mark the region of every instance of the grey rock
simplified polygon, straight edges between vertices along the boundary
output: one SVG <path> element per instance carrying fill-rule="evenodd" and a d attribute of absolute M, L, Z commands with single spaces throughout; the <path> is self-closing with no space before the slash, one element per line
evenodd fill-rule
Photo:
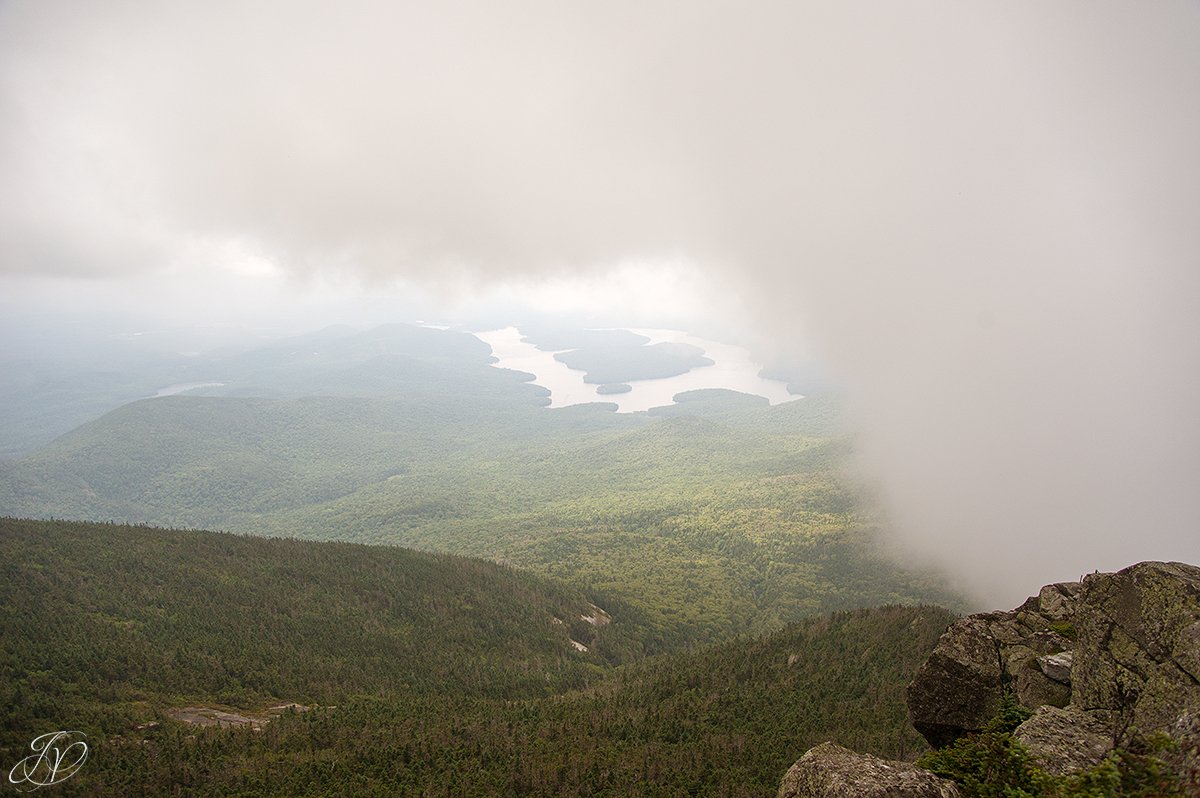
<path fill-rule="evenodd" d="M 960 798 L 960 793 L 956 785 L 909 763 L 884 760 L 870 755 L 857 753 L 827 741 L 809 750 L 789 770 L 783 779 L 778 798 Z"/>
<path fill-rule="evenodd" d="M 1073 660 L 1073 653 L 1069 651 L 1064 651 L 1056 654 L 1044 655 L 1037 658 L 1037 663 L 1043 674 L 1056 681 L 1067 685 L 1071 684 L 1071 672 Z"/>
<path fill-rule="evenodd" d="M 982 730 L 995 713 L 1008 685 L 1023 705 L 1033 710 L 1044 704 L 1064 707 L 1072 698 L 1069 683 L 1047 677 L 1038 664 L 1038 657 L 1068 652 L 1073 643 L 1058 630 L 1073 619 L 1080 589 L 1075 584 L 1049 585 L 1013 611 L 975 614 L 955 622 L 944 635 L 908 687 L 908 706 L 911 723 L 935 748 L 945 745 L 963 734 Z"/>
<path fill-rule="evenodd" d="M 1200 795 L 1200 714 L 1186 710 L 1166 732 L 1178 745 L 1177 749 L 1163 752 L 1158 755 L 1179 774 L 1181 781 L 1189 791 L 1189 795 Z"/>
<path fill-rule="evenodd" d="M 947 629 L 908 687 L 908 707 L 913 726 L 938 748 L 969 732 L 981 731 L 996 713 L 1005 690 L 1011 690 L 1022 704 L 1037 711 L 1014 734 L 1050 773 L 1065 774 L 1085 769 L 1103 760 L 1114 747 L 1135 747 L 1162 732 L 1175 744 L 1157 753 L 1178 775 L 1186 795 L 1200 798 L 1200 567 L 1180 563 L 1144 562 L 1114 573 L 1094 573 L 1079 583 L 1050 584 L 1012 611 L 983 613 L 960 619 Z M 789 773 L 782 796 L 939 795 L 944 793 L 902 792 L 896 787 L 882 787 L 872 793 L 870 785 L 897 767 L 933 776 L 913 767 L 860 756 L 827 744 L 811 751 Z"/>
<path fill-rule="evenodd" d="M 1080 589 L 1079 583 L 1059 583 L 1044 586 L 1039 592 L 1037 599 L 1038 610 L 1041 615 L 1053 621 L 1064 621 L 1068 622 L 1073 618 L 1075 605 Z"/>
<path fill-rule="evenodd" d="M 1085 710 L 1104 710 L 1121 713 L 1125 723 L 1143 733 L 1168 730 L 1185 712 L 1200 713 L 1200 681 L 1192 672 L 1200 662 L 1197 624 L 1200 620 L 1200 568 L 1180 563 L 1143 562 L 1112 574 L 1092 574 L 1084 579 L 1075 618 L 1079 635 L 1072 670 L 1073 703 Z"/>
<path fill-rule="evenodd" d="M 1020 725 L 1014 733 L 1017 739 L 1028 748 L 1041 765 L 1050 773 L 1060 775 L 1086 769 L 1102 761 L 1113 747 L 1112 730 L 1104 720 L 1074 707 L 1061 708 L 1045 706 L 1038 709 L 1033 716 Z"/>
<path fill-rule="evenodd" d="M 988 619 L 970 615 L 954 623 L 942 636 L 929 658 L 921 667 L 907 689 L 907 701 L 912 724 L 933 746 L 946 745 L 966 732 L 980 730 L 999 708 L 1003 687 L 999 643 L 990 633 Z"/>
<path fill-rule="evenodd" d="M 1028 646 L 1020 645 L 1001 645 L 1000 650 L 1000 656 L 1005 668 L 1005 673 L 1010 680 L 1015 679 L 1020 672 L 1035 662 L 1038 657 L 1038 652 Z"/>
<path fill-rule="evenodd" d="M 1074 644 L 1066 637 L 1053 631 L 1043 630 L 1032 633 L 1022 641 L 1040 655 L 1048 655 L 1071 650 Z"/>
<path fill-rule="evenodd" d="M 1179 634 L 1174 659 L 1177 665 L 1194 680 L 1200 681 L 1200 622 L 1196 622 L 1182 629 Z"/>
<path fill-rule="evenodd" d="M 1012 684 L 1012 688 L 1019 702 L 1027 708 L 1036 708 L 1045 705 L 1060 707 L 1067 706 L 1070 701 L 1071 693 L 1070 686 L 1049 678 L 1036 666 L 1036 659 L 1018 673 Z"/>

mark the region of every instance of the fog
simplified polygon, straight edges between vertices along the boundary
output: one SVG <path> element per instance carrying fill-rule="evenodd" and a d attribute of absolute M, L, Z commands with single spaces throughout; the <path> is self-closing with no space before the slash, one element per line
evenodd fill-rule
<path fill-rule="evenodd" d="M 1010 603 L 1042 583 L 1155 557 L 1200 561 L 1200 191 L 1200 6 L 1194 3 L 1014 2 L 1000 4 L 795 2 L 515 3 L 158 3 L 10 0 L 0 4 L 0 282 L 6 318 L 54 319 L 100 304 L 115 314 L 305 320 L 384 316 L 434 302 L 450 308 L 532 293 L 566 305 L 616 274 L 645 273 L 661 290 L 643 297 L 636 323 L 663 326 L 647 316 L 736 319 L 764 346 L 814 351 L 845 389 L 866 479 L 886 506 L 899 552 L 946 566 L 986 600 Z"/>

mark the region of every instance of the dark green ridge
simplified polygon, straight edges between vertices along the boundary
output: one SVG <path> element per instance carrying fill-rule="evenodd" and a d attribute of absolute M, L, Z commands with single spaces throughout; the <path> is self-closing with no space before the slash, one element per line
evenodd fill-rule
<path fill-rule="evenodd" d="M 924 748 L 906 720 L 903 688 L 953 616 L 939 608 L 891 606 L 808 619 L 770 633 L 635 661 L 614 669 L 602 659 L 608 642 L 635 641 L 639 630 L 620 615 L 599 630 L 577 616 L 591 611 L 587 597 L 510 569 L 463 558 L 394 549 L 114 525 L 0 519 L 0 547 L 5 569 L 2 592 L 4 754 L 14 760 L 33 734 L 64 725 L 87 732 L 94 748 L 86 768 L 59 788 L 64 795 L 421 795 L 773 795 L 784 770 L 808 747 L 827 738 L 888 757 L 913 757 Z M 172 719 L 165 710 L 194 704 L 253 710 L 283 700 L 321 707 L 272 721 L 263 732 L 196 728 Z M 581 655 L 567 640 L 590 634 L 591 651 Z"/>

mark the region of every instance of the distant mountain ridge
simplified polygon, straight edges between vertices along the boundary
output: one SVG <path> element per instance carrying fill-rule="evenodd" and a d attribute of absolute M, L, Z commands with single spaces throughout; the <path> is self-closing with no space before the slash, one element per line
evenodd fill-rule
<path fill-rule="evenodd" d="M 140 348 L 132 341 L 92 341 L 83 355 L 59 361 L 9 354 L 4 361 L 0 400 L 0 455 L 22 456 L 83 423 L 90 422 L 123 405 L 150 397 L 168 385 L 218 383 L 190 392 L 194 395 L 281 398 L 308 396 L 390 396 L 430 390 L 472 392 L 538 405 L 547 403 L 546 389 L 527 383 L 527 376 L 492 368 L 490 348 L 471 334 L 402 324 L 389 324 L 362 331 L 342 325 L 263 344 L 220 348 L 200 354 L 184 355 Z"/>

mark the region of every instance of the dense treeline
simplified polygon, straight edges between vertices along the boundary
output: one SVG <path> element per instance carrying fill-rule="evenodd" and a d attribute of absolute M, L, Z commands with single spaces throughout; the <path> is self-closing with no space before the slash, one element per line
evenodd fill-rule
<path fill-rule="evenodd" d="M 641 653 L 640 629 L 623 615 L 599 630 L 579 619 L 593 610 L 584 594 L 489 562 L 394 548 L 247 537 L 220 533 L 0 518 L 0 640 L 0 710 L 3 714 L 3 753 L 12 754 L 28 743 L 32 732 L 65 723 L 111 734 L 153 719 L 162 707 L 197 701 L 251 708 L 282 701 L 329 705 L 360 693 L 448 694 L 512 699 L 549 694 L 587 683 L 609 663 Z M 590 647 L 585 654 L 571 645 L 571 636 Z"/>
<path fill-rule="evenodd" d="M 96 752 L 95 767 L 72 788 L 77 793 L 163 794 L 178 789 L 194 795 L 679 796 L 774 796 L 784 772 L 807 748 L 828 739 L 890 757 L 912 757 L 924 747 L 906 719 L 902 689 L 950 619 L 941 609 L 893 607 L 837 614 L 796 624 L 769 636 L 655 658 L 621 671 L 593 687 L 554 698 L 513 702 L 449 697 L 376 699 L 367 696 L 334 708 L 283 718 L 260 734 L 218 731 L 193 732 L 170 725 L 157 732 L 109 742 Z"/>
<path fill-rule="evenodd" d="M 58 728 L 85 730 L 94 749 L 85 769 L 59 788 L 66 794 L 325 795 L 770 795 L 790 762 L 814 743 L 829 738 L 889 756 L 914 756 L 923 746 L 906 721 L 902 688 L 951 618 L 940 608 L 894 606 L 811 619 L 768 635 L 605 667 L 606 637 L 631 644 L 639 631 L 619 618 L 598 630 L 579 619 L 591 609 L 585 597 L 490 563 L 392 549 L 105 525 L 2 519 L 0 527 L 5 576 L 2 590 L 4 748 L 5 759 L 15 761 L 34 734 Z M 283 715 L 261 731 L 195 728 L 173 719 L 166 710 L 196 703 L 250 710 L 281 699 L 319 705 L 310 712 Z M 591 635 L 592 653 L 575 652 L 567 635 Z"/>
<path fill-rule="evenodd" d="M 911 757 L 924 747 L 907 722 L 902 689 L 952 617 L 940 608 L 894 606 L 811 619 L 769 634 L 608 667 L 599 654 L 622 642 L 634 646 L 639 629 L 619 616 L 598 630 L 578 618 L 592 610 L 584 596 L 489 563 L 395 549 L 108 525 L 2 519 L 0 531 L 5 577 L 1 590 L 3 757 L 14 762 L 34 734 L 58 728 L 82 729 L 94 747 L 86 767 L 59 788 L 63 794 L 122 795 L 771 795 L 787 765 L 814 743 L 828 738 L 887 756 Z M 283 715 L 262 730 L 196 728 L 172 719 L 166 710 L 196 703 L 250 710 L 281 699 L 320 705 L 310 712 Z M 594 649 L 585 655 L 569 646 L 567 635 L 588 638 Z"/>

